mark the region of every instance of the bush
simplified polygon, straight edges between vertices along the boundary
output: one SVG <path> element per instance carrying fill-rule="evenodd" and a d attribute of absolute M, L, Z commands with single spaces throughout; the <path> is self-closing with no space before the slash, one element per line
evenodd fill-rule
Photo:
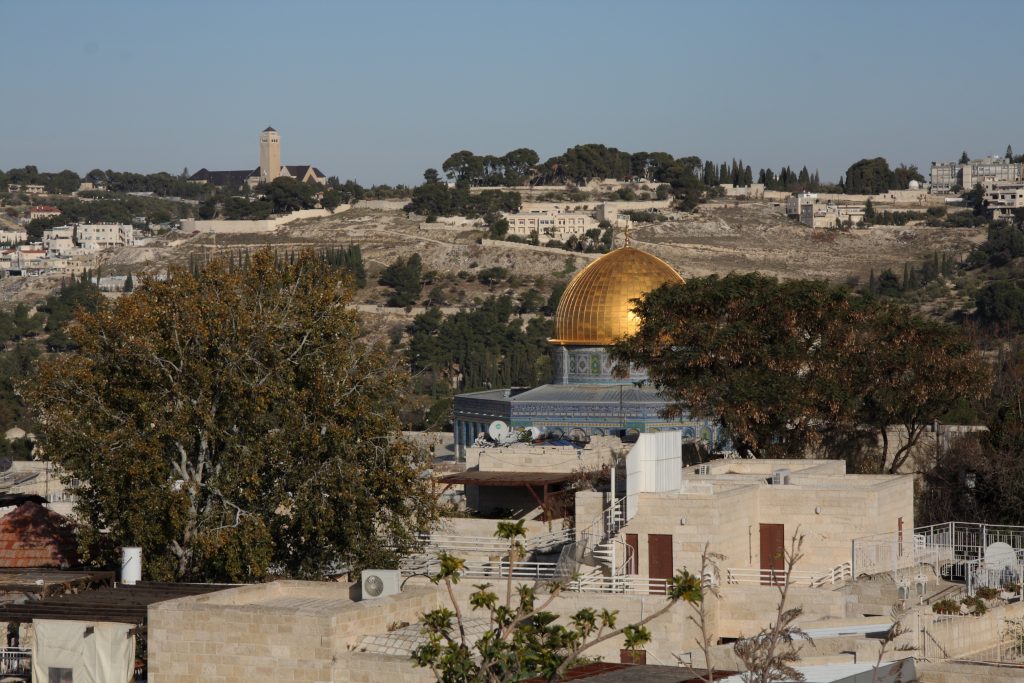
<path fill-rule="evenodd" d="M 970 609 L 974 615 L 981 616 L 987 612 L 987 606 L 979 597 L 975 596 L 976 597 L 967 597 L 962 600 L 962 604 Z"/>
<path fill-rule="evenodd" d="M 999 597 L 999 589 L 992 587 L 978 587 L 975 592 L 976 597 L 985 600 L 992 600 Z"/>
<path fill-rule="evenodd" d="M 934 613 L 943 614 L 958 614 L 960 611 L 960 606 L 956 601 L 949 599 L 942 599 L 932 604 L 932 609 Z"/>

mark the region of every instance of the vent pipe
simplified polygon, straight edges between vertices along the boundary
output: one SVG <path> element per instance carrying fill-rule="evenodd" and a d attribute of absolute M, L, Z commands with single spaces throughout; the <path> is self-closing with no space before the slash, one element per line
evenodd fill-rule
<path fill-rule="evenodd" d="M 141 580 L 142 570 L 142 549 L 139 547 L 123 547 L 122 552 L 121 575 L 121 582 L 126 585 L 134 585 Z"/>

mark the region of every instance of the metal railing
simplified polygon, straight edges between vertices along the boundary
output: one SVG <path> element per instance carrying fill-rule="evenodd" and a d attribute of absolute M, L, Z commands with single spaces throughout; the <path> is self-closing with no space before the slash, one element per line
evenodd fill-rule
<path fill-rule="evenodd" d="M 508 554 L 510 541 L 492 536 L 485 537 L 439 534 L 432 533 L 418 535 L 427 548 L 454 554 L 469 553 Z M 553 550 L 572 541 L 574 536 L 574 529 L 568 528 L 538 535 L 526 537 L 520 541 L 526 552 L 533 552 Z"/>
<path fill-rule="evenodd" d="M 549 580 L 557 577 L 558 567 L 557 563 L 549 562 L 518 562 L 510 563 L 502 559 L 501 561 L 465 561 L 460 575 L 464 578 L 482 578 L 505 579 L 509 577 L 510 573 L 512 578 L 533 580 Z M 435 573 L 440 569 L 440 565 L 436 563 L 430 563 L 425 567 L 426 573 Z"/>
<path fill-rule="evenodd" d="M 801 586 L 818 587 L 829 585 L 851 578 L 852 574 L 850 562 L 845 562 L 830 569 L 818 571 L 808 570 L 793 570 L 790 574 L 790 579 L 793 585 Z M 735 584 L 783 585 L 787 576 L 785 570 L 749 568 L 726 568 L 726 583 Z"/>
<path fill-rule="evenodd" d="M 909 530 L 892 532 L 854 539 L 852 546 L 853 571 L 859 576 L 899 571 L 923 564 L 931 565 L 937 573 L 948 567 L 958 568 L 958 572 L 966 568 L 967 563 L 982 558 L 985 548 L 996 542 L 1006 543 L 1016 550 L 1024 550 L 1024 526 L 996 525 L 976 523 L 948 522 Z"/>
<path fill-rule="evenodd" d="M 576 592 L 587 592 L 650 595 L 663 595 L 667 593 L 668 581 L 664 579 L 652 578 L 630 575 L 628 576 L 586 576 L 570 581 L 566 586 L 566 590 Z"/>
<path fill-rule="evenodd" d="M 0 675 L 7 676 L 31 676 L 31 671 L 32 651 L 28 648 L 6 647 L 8 648 L 0 648 Z"/>

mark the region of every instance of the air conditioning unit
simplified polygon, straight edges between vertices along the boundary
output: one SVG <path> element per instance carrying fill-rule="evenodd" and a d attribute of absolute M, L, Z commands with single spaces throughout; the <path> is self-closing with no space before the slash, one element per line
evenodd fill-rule
<path fill-rule="evenodd" d="M 790 469 L 778 469 L 773 472 L 771 483 L 774 485 L 784 485 L 790 483 Z"/>
<path fill-rule="evenodd" d="M 708 476 L 711 472 L 709 464 L 699 464 L 696 470 L 696 474 L 700 476 Z"/>
<path fill-rule="evenodd" d="M 367 569 L 362 571 L 362 599 L 372 599 L 386 597 L 400 592 L 402 578 L 399 570 Z"/>

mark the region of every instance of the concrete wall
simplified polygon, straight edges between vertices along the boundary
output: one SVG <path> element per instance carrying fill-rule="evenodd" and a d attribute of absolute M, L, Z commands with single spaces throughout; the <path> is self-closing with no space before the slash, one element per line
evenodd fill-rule
<path fill-rule="evenodd" d="M 648 576 L 648 535 L 653 534 L 671 534 L 673 538 L 673 569 L 699 570 L 701 550 L 707 541 L 712 551 L 727 556 L 719 565 L 723 568 L 760 569 L 760 524 L 783 524 L 787 542 L 798 529 L 804 540 L 798 571 L 823 572 L 851 559 L 852 539 L 875 534 L 898 531 L 901 517 L 907 534 L 911 534 L 913 525 L 913 476 L 825 475 L 819 472 L 798 470 L 790 475 L 791 485 L 770 485 L 749 476 L 726 475 L 685 478 L 680 493 L 639 493 L 638 511 L 619 534 L 638 534 L 639 574 Z M 745 465 L 743 461 L 729 461 L 727 466 L 741 469 L 765 465 Z"/>
<path fill-rule="evenodd" d="M 720 613 L 718 619 L 719 637 L 736 638 L 753 635 L 773 621 L 779 599 L 779 591 L 776 587 L 753 585 L 726 585 L 721 588 L 722 597 L 718 605 Z M 846 615 L 846 598 L 842 593 L 821 589 L 790 586 L 787 602 L 787 608 L 803 607 L 804 612 L 800 620 L 802 624 L 823 619 L 843 619 Z"/>
<path fill-rule="evenodd" d="M 343 204 L 331 212 L 325 209 L 312 209 L 295 211 L 286 215 L 264 220 L 229 220 L 221 219 L 213 220 L 181 219 L 181 230 L 186 233 L 197 231 L 206 233 L 231 234 L 271 232 L 282 226 L 298 220 L 330 216 L 351 209 L 351 205 Z"/>
<path fill-rule="evenodd" d="M 353 603 L 348 584 L 283 581 L 270 584 L 249 585 L 201 596 L 158 603 L 149 607 L 149 682 L 154 683 L 187 680 L 203 680 L 212 683 L 245 683 L 268 680 L 322 682 L 372 679 L 349 675 L 347 663 L 350 652 L 366 634 L 386 632 L 392 623 L 417 621 L 422 613 L 438 607 L 438 593 L 434 587 L 409 587 L 399 596 Z"/>

